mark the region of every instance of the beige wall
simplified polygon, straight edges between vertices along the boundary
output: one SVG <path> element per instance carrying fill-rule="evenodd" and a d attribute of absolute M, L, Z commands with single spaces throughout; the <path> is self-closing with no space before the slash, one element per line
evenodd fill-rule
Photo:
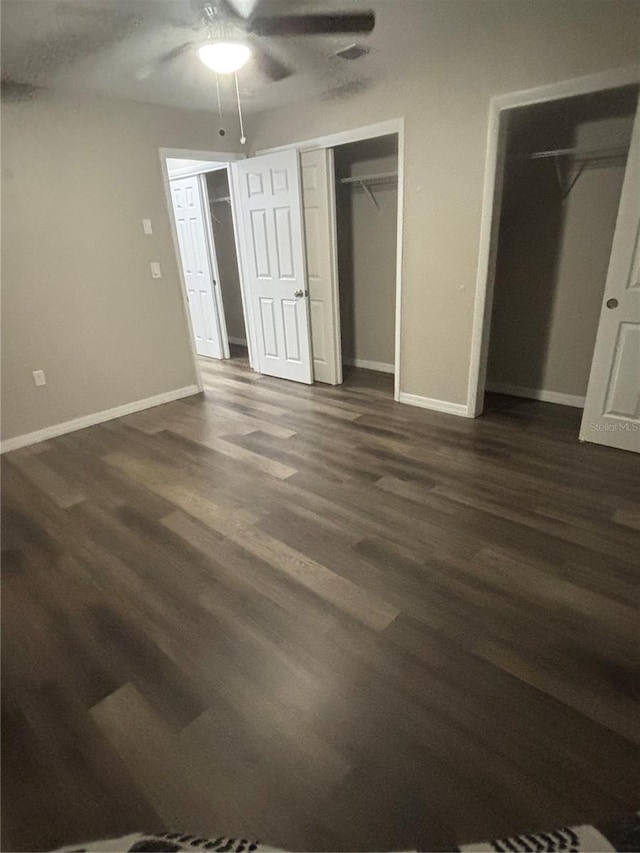
<path fill-rule="evenodd" d="M 195 379 L 158 154 L 159 146 L 220 150 L 213 118 L 201 113 L 94 98 L 88 103 L 73 103 L 42 95 L 30 101 L 2 104 L 2 344 L 3 438 L 8 438 L 193 384 Z M 36 389 L 31 376 L 34 369 L 44 369 L 48 385 Z M 157 281 L 150 278 L 149 262 L 161 263 L 163 277 Z M 143 235 L 141 219 L 151 218 L 154 235 Z"/>
<path fill-rule="evenodd" d="M 505 192 L 499 242 L 488 367 L 488 384 L 509 385 L 582 397 L 586 393 L 624 172 L 624 162 L 610 163 L 607 167 L 585 168 L 562 205 L 553 160 L 508 162 L 505 177 Z M 629 144 L 633 116 L 580 123 L 575 127 L 570 144 L 585 149 Z M 565 141 L 559 137 L 550 147 L 565 147 Z M 553 127 L 546 135 L 553 140 Z"/>
<path fill-rule="evenodd" d="M 211 205 L 213 231 L 227 331 L 228 336 L 245 342 L 247 337 L 245 327 L 238 265 L 231 207 L 226 201 Z M 229 197 L 229 185 L 226 169 L 207 174 L 207 182 L 210 199 Z"/>
<path fill-rule="evenodd" d="M 253 118 L 249 133 L 254 150 L 324 135 L 404 115 L 406 122 L 406 173 L 401 372 L 401 391 L 457 403 L 466 403 L 477 264 L 489 101 L 492 95 L 524 89 L 637 62 L 640 39 L 640 7 L 637 2 L 595 2 L 591 0 L 435 0 L 431 2 L 395 0 L 384 7 L 385 25 L 395 32 L 397 51 L 385 82 L 366 82 L 366 60 L 362 60 L 363 86 L 350 98 L 300 103 Z M 397 11 L 400 3 L 428 11 L 409 24 Z"/>
<path fill-rule="evenodd" d="M 339 283 L 342 349 L 343 359 L 367 360 L 388 365 L 394 365 L 394 356 L 397 222 L 397 186 L 389 184 L 372 187 L 377 208 L 366 193 L 356 185 L 336 185 Z M 379 151 L 380 143 L 375 141 L 339 147 L 335 150 L 336 177 L 343 177 L 397 171 L 397 153 Z M 395 148 L 395 137 L 390 147 L 387 143 L 384 148 Z"/>

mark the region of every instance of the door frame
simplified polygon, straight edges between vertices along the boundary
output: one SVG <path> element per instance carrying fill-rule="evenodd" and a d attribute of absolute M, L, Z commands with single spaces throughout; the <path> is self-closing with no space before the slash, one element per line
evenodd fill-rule
<path fill-rule="evenodd" d="M 186 293 L 186 286 L 181 263 L 178 237 L 172 205 L 170 179 L 167 164 L 167 158 L 201 160 L 220 163 L 220 168 L 226 168 L 229 178 L 232 214 L 236 251 L 238 251 L 238 239 L 236 223 L 234 196 L 230 164 L 239 160 L 246 159 L 246 155 L 241 153 L 209 151 L 160 147 L 158 150 L 165 198 L 165 204 L 174 246 L 174 250 L 178 269 L 179 283 L 184 319 L 191 347 L 192 361 L 199 391 L 204 389 Z M 240 257 L 238 257 L 238 268 L 243 306 L 245 310 L 245 324 L 247 320 L 245 304 L 245 290 L 243 273 Z M 220 308 L 222 299 L 218 283 L 215 294 L 216 304 Z M 211 229 L 210 211 L 205 209 L 204 213 L 206 221 Z M 211 231 L 207 236 L 208 250 L 212 252 Z M 203 171 L 194 171 L 194 175 L 203 175 L 208 171 L 214 171 L 214 168 Z M 174 176 L 177 178 L 188 177 L 182 174 Z M 249 348 L 249 358 L 251 363 L 252 352 Z"/>
<path fill-rule="evenodd" d="M 398 184 L 396 250 L 396 287 L 395 310 L 394 400 L 400 402 L 401 334 L 402 293 L 402 279 L 404 244 L 403 240 L 404 230 L 404 194 L 405 158 L 405 117 L 401 117 L 314 138 L 301 140 L 257 151 L 256 156 L 289 149 L 296 149 L 300 152 L 320 148 L 334 148 L 339 145 L 372 139 L 393 134 L 398 135 Z M 337 247 L 335 243 L 335 228 L 331 235 L 333 262 L 337 260 Z M 335 338 L 340 341 L 339 326 Z M 335 199 L 333 216 L 335 217 Z M 337 285 L 337 270 L 335 280 Z"/>
<path fill-rule="evenodd" d="M 505 166 L 508 110 L 627 86 L 640 84 L 640 65 L 630 65 L 586 76 L 566 80 L 534 88 L 497 95 L 490 99 L 480 229 L 478 261 L 471 344 L 467 398 L 467 410 L 470 417 L 478 417 L 483 412 L 498 245 L 498 237 Z"/>
<path fill-rule="evenodd" d="M 211 212 L 208 185 L 205 176 L 211 172 L 226 170 L 227 166 L 220 167 L 202 172 L 196 173 L 192 176 L 197 178 L 200 189 L 206 233 L 206 246 L 209 263 L 212 270 L 215 283 L 213 290 L 213 296 L 217 309 L 217 315 L 216 320 L 220 336 L 223 358 L 228 360 L 230 353 L 228 335 L 219 269 L 216 244 Z M 172 176 L 170 180 L 175 180 L 176 176 Z"/>

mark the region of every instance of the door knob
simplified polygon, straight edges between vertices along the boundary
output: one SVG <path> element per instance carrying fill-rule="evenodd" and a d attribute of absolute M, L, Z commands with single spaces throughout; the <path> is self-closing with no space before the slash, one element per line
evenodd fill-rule
<path fill-rule="evenodd" d="M 294 296 L 297 298 L 299 298 L 303 296 L 304 295 L 304 291 L 302 289 L 298 289 L 294 292 Z"/>
<path fill-rule="evenodd" d="M 619 304 L 617 299 L 615 298 L 611 298 L 606 301 L 606 307 L 610 309 L 615 309 L 618 305 Z"/>

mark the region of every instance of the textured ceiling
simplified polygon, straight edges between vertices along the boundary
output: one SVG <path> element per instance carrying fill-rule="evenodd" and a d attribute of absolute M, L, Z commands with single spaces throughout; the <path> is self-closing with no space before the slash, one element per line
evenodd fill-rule
<path fill-rule="evenodd" d="M 69 91 L 87 90 L 119 98 L 199 109 L 216 110 L 215 78 L 196 58 L 194 48 L 188 47 L 171 60 L 158 65 L 159 58 L 193 40 L 206 37 L 207 31 L 198 14 L 203 0 L 2 0 L 2 77 L 15 83 L 48 88 Z M 297 0 L 259 0 L 259 13 L 374 9 L 377 15 L 376 28 L 369 37 L 327 36 L 300 38 L 271 38 L 261 41 L 271 54 L 295 70 L 294 76 L 276 83 L 269 80 L 250 63 L 238 74 L 244 111 L 259 111 L 310 97 L 349 98 L 385 74 L 391 45 L 398 37 L 400 11 L 407 8 L 403 0 L 327 0 L 323 2 L 301 2 Z M 370 48 L 370 54 L 352 63 L 334 56 L 336 51 L 356 41 Z M 221 78 L 223 98 L 227 104 L 234 95 L 233 78 Z M 229 0 L 245 16 L 250 13 L 257 0 Z"/>

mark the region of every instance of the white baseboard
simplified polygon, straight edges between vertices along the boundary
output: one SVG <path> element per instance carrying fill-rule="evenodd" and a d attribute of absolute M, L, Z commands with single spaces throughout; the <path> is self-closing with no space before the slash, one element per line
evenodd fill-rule
<path fill-rule="evenodd" d="M 393 374 L 395 372 L 395 368 L 394 364 L 385 363 L 363 359 L 355 359 L 345 358 L 344 363 L 348 365 L 371 370 L 381 372 Z"/>
<path fill-rule="evenodd" d="M 410 405 L 426 409 L 464 417 L 471 417 L 467 405 L 454 403 L 447 401 L 401 392 L 399 396 L 399 402 Z"/>
<path fill-rule="evenodd" d="M 0 442 L 0 454 L 33 444 L 68 433 L 170 402 L 199 393 L 198 385 L 190 385 L 154 396 L 84 416 L 25 434 L 13 437 Z"/>
<path fill-rule="evenodd" d="M 247 340 L 244 338 L 239 338 L 228 336 L 228 342 L 231 344 L 247 347 Z"/>
<path fill-rule="evenodd" d="M 584 408 L 585 401 L 584 397 L 551 391 L 527 388 L 508 384 L 498 383 L 488 383 L 486 387 L 486 391 L 542 401 L 580 408 Z"/>

